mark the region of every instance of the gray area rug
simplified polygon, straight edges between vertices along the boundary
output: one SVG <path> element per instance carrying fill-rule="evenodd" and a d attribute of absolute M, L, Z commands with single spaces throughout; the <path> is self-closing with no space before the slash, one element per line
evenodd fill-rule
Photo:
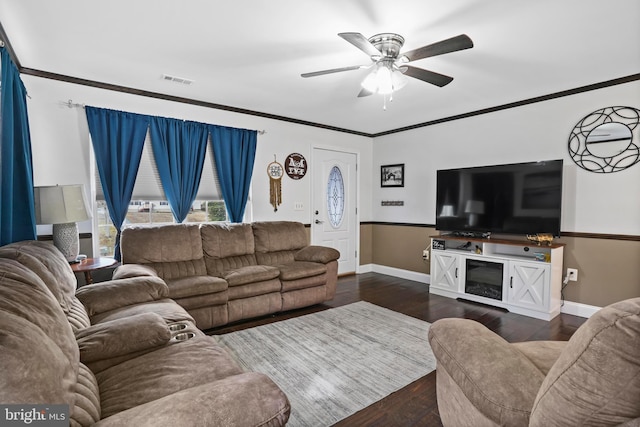
<path fill-rule="evenodd" d="M 427 339 L 429 323 L 365 302 L 359 302 L 216 337 L 247 370 L 265 373 L 286 393 L 293 407 L 288 426 L 329 426 L 372 404 L 435 369 L 435 360 Z"/>

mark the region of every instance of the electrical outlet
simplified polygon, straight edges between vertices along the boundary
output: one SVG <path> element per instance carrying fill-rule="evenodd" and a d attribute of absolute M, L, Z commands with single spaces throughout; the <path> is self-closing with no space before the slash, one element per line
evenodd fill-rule
<path fill-rule="evenodd" d="M 423 249 L 422 255 L 424 260 L 429 260 L 429 251 L 430 250 L 426 249 L 424 251 Z"/>
<path fill-rule="evenodd" d="M 578 277 L 578 270 L 574 268 L 567 268 L 567 275 L 569 279 L 569 281 L 577 281 Z"/>
<path fill-rule="evenodd" d="M 302 202 L 295 202 L 294 205 L 294 210 L 296 211 L 300 211 L 304 210 L 304 203 Z"/>

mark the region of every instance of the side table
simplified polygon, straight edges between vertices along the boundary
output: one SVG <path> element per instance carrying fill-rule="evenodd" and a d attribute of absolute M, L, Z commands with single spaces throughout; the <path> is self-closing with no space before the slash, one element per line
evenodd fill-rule
<path fill-rule="evenodd" d="M 118 262 L 114 258 L 104 257 L 99 257 L 97 258 L 88 258 L 76 263 L 70 265 L 74 273 L 84 273 L 85 280 L 86 284 L 93 284 L 92 272 L 97 270 L 111 267 L 115 266 Z"/>

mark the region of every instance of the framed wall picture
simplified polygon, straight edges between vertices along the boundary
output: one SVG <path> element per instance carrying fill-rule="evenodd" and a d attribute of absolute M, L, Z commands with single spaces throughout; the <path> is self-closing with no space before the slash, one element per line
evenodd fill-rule
<path fill-rule="evenodd" d="M 404 187 L 404 164 L 396 164 L 392 165 L 381 165 L 381 187 Z"/>

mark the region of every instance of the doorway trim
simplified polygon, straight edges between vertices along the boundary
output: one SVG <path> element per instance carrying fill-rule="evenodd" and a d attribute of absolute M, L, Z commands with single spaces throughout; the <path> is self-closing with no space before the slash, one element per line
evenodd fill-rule
<path fill-rule="evenodd" d="M 355 264 L 355 273 L 360 274 L 360 258 L 361 254 L 360 241 L 360 217 L 361 213 L 360 202 L 360 196 L 361 190 L 360 186 L 361 180 L 360 173 L 361 169 L 360 164 L 360 152 L 339 147 L 321 144 L 312 144 L 311 149 L 311 164 L 313 168 L 320 167 L 317 163 L 316 150 L 320 150 L 331 151 L 355 155 L 356 161 L 356 169 L 355 173 L 356 181 L 356 191 L 355 206 L 356 212 L 352 212 L 355 217 L 355 242 L 354 246 L 356 251 Z M 314 244 L 313 238 L 314 234 L 314 229 L 317 225 L 314 223 L 313 214 L 313 209 L 309 209 L 309 214 L 311 230 L 310 232 L 311 238 L 311 244 Z M 314 179 L 311 184 L 311 201 L 315 200 L 316 192 L 321 191 Z"/>

